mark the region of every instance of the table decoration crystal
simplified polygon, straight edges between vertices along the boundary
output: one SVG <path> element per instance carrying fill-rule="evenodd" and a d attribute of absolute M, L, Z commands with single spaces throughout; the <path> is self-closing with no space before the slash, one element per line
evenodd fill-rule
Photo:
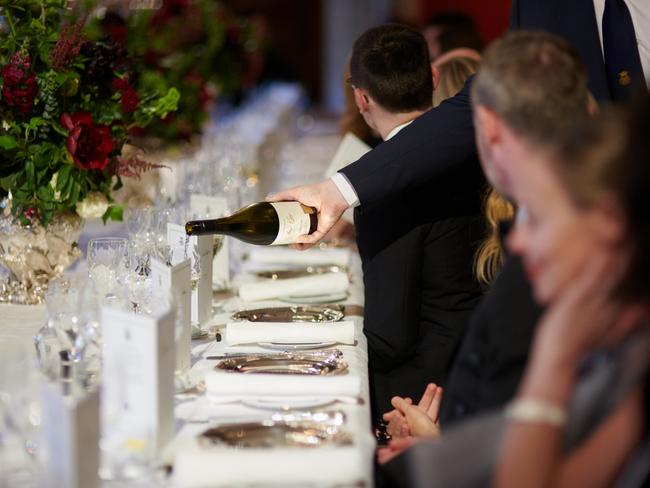
<path fill-rule="evenodd" d="M 131 70 L 126 52 L 109 39 L 91 41 L 86 38 L 86 16 L 76 19 L 70 17 L 77 10 L 67 9 L 68 0 L 38 2 L 37 8 L 26 8 L 24 2 L 10 2 L 2 7 L 2 17 L 6 20 L 7 32 L 0 39 L 0 57 L 2 85 L 0 144 L 0 187 L 12 197 L 4 215 L 4 229 L 0 235 L 0 261 L 12 271 L 12 285 L 0 290 L 5 301 L 24 303 L 40 303 L 49 280 L 60 275 L 79 255 L 76 243 L 82 219 L 99 218 L 121 220 L 122 207 L 114 202 L 112 196 L 125 177 L 137 178 L 144 172 L 157 166 L 146 161 L 141 154 L 125 155 L 122 150 L 132 130 L 146 127 L 151 121 L 175 110 L 179 94 L 173 87 L 163 92 L 134 88 L 135 73 Z M 20 254 L 21 245 L 27 252 Z"/>

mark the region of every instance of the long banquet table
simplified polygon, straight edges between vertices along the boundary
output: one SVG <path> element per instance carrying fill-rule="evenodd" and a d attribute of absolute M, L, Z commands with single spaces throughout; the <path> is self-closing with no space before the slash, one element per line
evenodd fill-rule
<path fill-rule="evenodd" d="M 176 396 L 175 416 L 176 422 L 176 436 L 164 452 L 162 461 L 173 466 L 173 474 L 169 480 L 170 486 L 194 487 L 205 486 L 239 486 L 262 485 L 287 486 L 371 486 L 374 441 L 371 430 L 367 366 L 367 345 L 362 330 L 362 318 L 358 316 L 345 317 L 355 322 L 355 346 L 338 346 L 349 366 L 349 373 L 361 377 L 361 397 L 359 403 L 338 402 L 322 407 L 323 410 L 344 412 L 347 418 L 345 428 L 354 440 L 351 446 L 310 448 L 235 449 L 227 448 L 202 448 L 196 441 L 196 435 L 213 424 L 241 420 L 260 420 L 270 417 L 273 411 L 250 408 L 239 403 L 215 404 L 200 394 L 180 394 Z M 0 309 L 0 344 L 3 349 L 31 343 L 33 336 L 45 322 L 45 306 L 26 306 L 1 304 Z M 233 352 L 263 351 L 253 347 L 229 347 L 223 342 L 217 342 L 212 336 L 202 341 L 193 341 L 191 377 L 198 381 L 217 363 L 213 360 L 205 360 L 206 356 Z M 287 305 L 281 301 L 244 302 L 235 295 L 215 302 L 217 313 L 204 328 L 212 329 L 226 323 L 230 314 L 239 309 Z M 342 305 L 363 305 L 363 290 L 360 259 L 356 253 L 351 253 L 349 268 L 351 283 L 348 299 Z M 236 276 L 234 282 L 250 279 L 250 276 Z"/>

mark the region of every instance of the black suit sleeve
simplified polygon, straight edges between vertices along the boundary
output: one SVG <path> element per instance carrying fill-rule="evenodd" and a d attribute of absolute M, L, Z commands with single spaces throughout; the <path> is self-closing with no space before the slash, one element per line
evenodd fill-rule
<path fill-rule="evenodd" d="M 428 184 L 451 168 L 455 168 L 476 157 L 476 153 L 470 96 L 471 77 L 457 95 L 424 114 L 396 135 L 341 171 L 348 179 L 356 191 L 362 206 L 369 208 L 381 202 L 423 185 Z"/>

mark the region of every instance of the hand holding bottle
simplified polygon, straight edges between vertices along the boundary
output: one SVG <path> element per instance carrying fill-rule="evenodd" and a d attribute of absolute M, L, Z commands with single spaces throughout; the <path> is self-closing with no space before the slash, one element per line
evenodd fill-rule
<path fill-rule="evenodd" d="M 328 179 L 318 183 L 310 185 L 296 187 L 271 195 L 267 199 L 268 202 L 290 201 L 297 201 L 307 206 L 315 208 L 317 212 L 318 224 L 317 228 L 313 233 L 299 237 L 295 241 L 292 247 L 303 250 L 313 246 L 320 241 L 341 217 L 343 213 L 348 207 L 348 203 L 338 189 L 332 180 Z"/>

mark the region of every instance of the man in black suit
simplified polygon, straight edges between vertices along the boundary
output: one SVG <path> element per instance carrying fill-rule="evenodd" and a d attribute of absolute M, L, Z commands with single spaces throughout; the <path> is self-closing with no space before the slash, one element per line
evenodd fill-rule
<path fill-rule="evenodd" d="M 476 246 L 482 237 L 481 198 L 485 182 L 475 160 L 473 165 L 440 178 L 436 188 L 412 192 L 393 202 L 370 209 L 355 208 L 356 235 L 363 266 L 365 300 L 364 332 L 368 340 L 369 368 L 374 418 L 391 409 L 390 399 L 396 395 L 417 396 L 428 381 L 444 383 L 453 355 L 459 346 L 469 315 L 481 296 L 481 290 L 473 275 L 472 264 Z M 350 61 L 351 83 L 357 106 L 367 124 L 388 141 L 432 106 L 433 76 L 425 40 L 418 32 L 402 25 L 385 25 L 368 30 L 355 42 Z"/>
<path fill-rule="evenodd" d="M 319 228 L 313 235 L 303 237 L 297 247 L 306 248 L 318 241 L 350 205 L 371 208 L 416 188 L 428 187 L 449 169 L 463 166 L 476 157 L 470 93 L 471 79 L 458 95 L 420 117 L 393 139 L 381 145 L 330 179 L 316 184 L 280 192 L 274 198 L 280 200 L 296 200 L 319 209 Z M 511 397 L 521 375 L 534 326 L 540 313 L 528 291 L 528 285 L 519 262 L 509 259 L 490 291 L 475 312 L 446 390 L 442 416 L 448 419 L 458 419 L 492 406 L 503 404 Z M 648 0 L 514 0 L 511 13 L 511 27 L 547 30 L 564 38 L 575 48 L 587 68 L 589 88 L 596 99 L 600 102 L 625 97 L 624 92 L 648 78 L 650 62 L 647 21 L 650 17 Z M 486 336 L 496 346 L 488 357 L 485 353 Z M 516 344 L 507 343 L 506 338 L 514 333 L 520 335 Z M 503 299 L 512 296 L 520 297 L 518 301 Z M 628 40 L 620 54 L 622 39 Z"/>

